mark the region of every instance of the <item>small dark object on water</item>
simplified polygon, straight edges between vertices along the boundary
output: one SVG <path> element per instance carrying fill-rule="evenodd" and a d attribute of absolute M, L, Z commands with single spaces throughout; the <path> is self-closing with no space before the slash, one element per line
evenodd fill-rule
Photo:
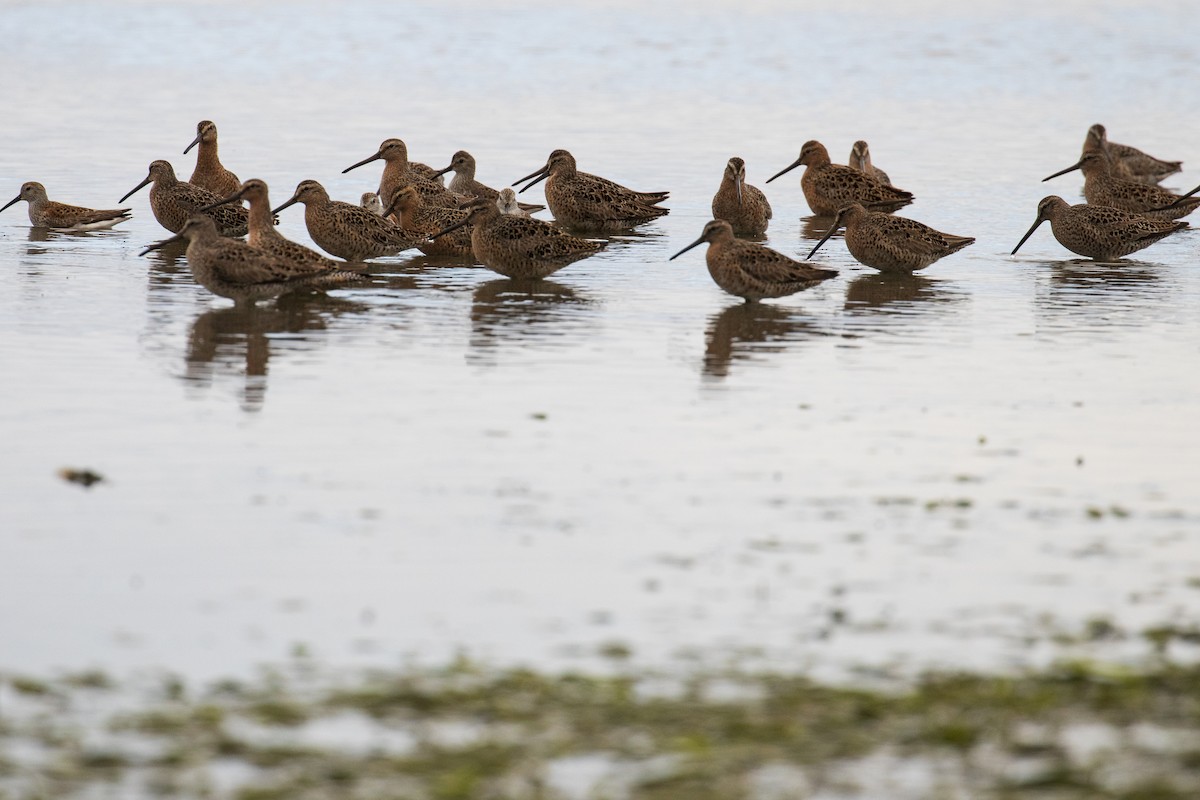
<path fill-rule="evenodd" d="M 58 476 L 69 482 L 79 484 L 87 488 L 104 480 L 104 477 L 98 473 L 90 469 L 76 469 L 65 467 L 58 471 Z"/>

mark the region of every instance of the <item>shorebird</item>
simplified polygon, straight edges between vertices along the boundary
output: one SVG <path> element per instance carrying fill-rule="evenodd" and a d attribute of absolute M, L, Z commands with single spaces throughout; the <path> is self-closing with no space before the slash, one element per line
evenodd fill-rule
<path fill-rule="evenodd" d="M 1200 206 L 1200 198 L 1184 198 L 1160 187 L 1120 178 L 1112 174 L 1109 163 L 1101 152 L 1094 150 L 1084 153 L 1079 162 L 1043 179 L 1044 182 L 1077 169 L 1082 170 L 1085 179 L 1083 193 L 1088 204 L 1112 207 L 1131 212 L 1169 219 L 1176 219 L 1187 215 Z"/>
<path fill-rule="evenodd" d="M 509 278 L 538 280 L 544 278 L 571 263 L 594 254 L 606 246 L 607 242 L 578 238 L 549 223 L 535 218 L 501 214 L 494 201 L 476 197 L 466 205 L 468 215 L 466 219 L 434 235 L 440 237 L 467 225 L 472 225 L 471 241 L 474 255 L 485 266 Z"/>
<path fill-rule="evenodd" d="M 299 183 L 292 198 L 275 209 L 274 214 L 298 202 L 305 204 L 305 223 L 310 236 L 317 245 L 332 255 L 354 262 L 382 256 L 393 255 L 415 246 L 416 242 L 391 222 L 359 206 L 330 199 L 324 187 L 315 180 L 306 180 Z"/>
<path fill-rule="evenodd" d="M 772 215 L 771 207 L 763 192 L 758 188 L 745 183 L 745 164 L 743 159 L 735 156 L 729 159 L 725 168 L 720 186 L 712 201 L 713 218 L 726 220 L 732 227 L 735 235 L 758 236 L 765 234 Z"/>
<path fill-rule="evenodd" d="M 541 181 L 546 180 L 545 195 L 551 212 L 558 223 L 566 227 L 589 232 L 620 232 L 667 214 L 670 210 L 656 205 L 668 198 L 669 192 L 638 192 L 597 176 L 577 170 L 575 158 L 567 151 L 560 149 L 552 152 L 544 166 L 513 183 L 529 182 L 518 193 L 523 192 Z"/>
<path fill-rule="evenodd" d="M 709 272 L 716 284 L 727 293 L 743 298 L 747 303 L 769 298 L 787 296 L 811 287 L 837 275 L 837 271 L 819 268 L 799 262 L 783 254 L 759 244 L 736 238 L 731 225 L 727 221 L 714 219 L 706 224 L 698 239 L 672 256 L 671 261 L 702 243 L 709 243 L 706 259 Z"/>
<path fill-rule="evenodd" d="M 188 182 L 222 197 L 238 190 L 241 183 L 236 175 L 221 164 L 218 153 L 217 129 L 213 121 L 203 120 L 197 124 L 197 136 L 182 153 L 186 154 L 194 147 L 199 145 L 196 165 L 192 175 Z"/>
<path fill-rule="evenodd" d="M 812 249 L 806 258 L 810 259 L 817 251 L 842 225 L 846 225 L 845 242 L 852 256 L 859 262 L 882 272 L 910 274 L 926 267 L 938 260 L 973 243 L 975 238 L 942 233 L 915 220 L 867 210 L 860 204 L 854 203 L 840 210 L 828 232 Z"/>
<path fill-rule="evenodd" d="M 173 233 L 179 233 L 190 216 L 200 212 L 201 208 L 212 206 L 223 198 L 207 190 L 178 180 L 169 161 L 157 160 L 149 164 L 148 177 L 120 198 L 122 202 L 148 184 L 154 183 L 150 190 L 150 207 L 157 221 L 165 228 Z M 248 231 L 248 214 L 245 208 L 230 206 L 221 206 L 202 213 L 212 217 L 221 236 L 243 237 Z"/>
<path fill-rule="evenodd" d="M 360 206 L 369 211 L 379 216 L 384 216 L 384 208 L 378 194 L 374 192 L 365 192 L 361 195 L 360 202 Z"/>
<path fill-rule="evenodd" d="M 435 177 L 439 177 L 447 172 L 454 171 L 455 177 L 450 181 L 448 189 L 465 197 L 479 197 L 496 200 L 500 193 L 495 189 L 480 182 L 475 179 L 476 161 L 471 154 L 460 149 L 452 157 L 450 165 L 434 173 Z M 519 203 L 519 207 L 527 214 L 545 209 L 544 205 L 524 203 Z"/>
<path fill-rule="evenodd" d="M 1084 154 L 1097 149 L 1102 152 L 1113 169 L 1113 174 L 1119 177 L 1155 186 L 1165 177 L 1181 172 L 1183 162 L 1158 159 L 1130 146 L 1108 141 L 1105 127 L 1100 124 L 1094 124 L 1089 128 L 1082 150 Z"/>
<path fill-rule="evenodd" d="M 458 225 L 466 221 L 468 214 L 465 210 L 426 205 L 421 196 L 413 186 L 406 186 L 398 189 L 383 216 L 389 216 L 395 213 L 399 226 L 407 236 L 417 242 L 417 247 L 424 255 L 461 257 L 472 255 L 471 228 Z M 451 233 L 432 239 L 427 237 L 455 225 Z"/>
<path fill-rule="evenodd" d="M 848 166 L 832 164 L 826 149 L 822 144 L 813 139 L 804 144 L 797 159 L 790 165 L 768 179 L 767 184 L 802 164 L 807 168 L 800 182 L 807 202 L 814 214 L 821 216 L 834 216 L 840 209 L 853 202 L 858 202 L 868 209 L 887 212 L 896 210 L 912 202 L 914 198 L 912 193 L 883 184 L 874 178 Z"/>
<path fill-rule="evenodd" d="M 440 176 L 431 168 L 424 164 L 409 161 L 405 143 L 401 139 L 392 138 L 383 141 L 375 154 L 352 165 L 343 170 L 343 174 L 377 160 L 383 160 L 385 164 L 377 193 L 380 199 L 393 197 L 396 191 L 403 186 L 413 185 L 430 204 L 456 208 L 465 198 L 445 188 L 435 178 Z"/>
<path fill-rule="evenodd" d="M 248 304 L 298 290 L 331 288 L 363 280 L 364 276 L 358 273 L 337 269 L 318 268 L 313 265 L 288 262 L 239 240 L 219 236 L 211 217 L 197 214 L 189 218 L 176 235 L 145 248 L 139 256 L 178 241 L 187 239 L 186 257 L 195 280 L 214 294 L 232 299 L 239 305 Z"/>
<path fill-rule="evenodd" d="M 858 140 L 853 145 L 847 162 L 848 166 L 872 177 L 886 186 L 892 185 L 889 177 L 886 172 L 872 164 L 871 156 L 867 142 L 863 140 Z"/>
<path fill-rule="evenodd" d="M 243 183 L 238 191 L 211 207 L 227 204 L 238 203 L 243 199 L 249 202 L 249 244 L 291 264 L 312 266 L 314 270 L 329 270 L 338 269 L 346 265 L 327 258 L 314 250 L 286 238 L 276 230 L 276 223 L 271 208 L 267 184 L 259 179 L 250 179 Z"/>
<path fill-rule="evenodd" d="M 1145 248 L 1173 233 L 1188 227 L 1186 221 L 1174 221 L 1126 211 L 1110 207 L 1088 204 L 1070 205 L 1060 197 L 1048 196 L 1039 202 L 1037 219 L 1010 254 L 1014 254 L 1044 221 L 1050 221 L 1053 235 L 1067 250 L 1097 261 L 1112 261 Z"/>
<path fill-rule="evenodd" d="M 35 227 L 75 231 L 85 231 L 107 229 L 131 218 L 130 208 L 98 210 L 65 204 L 49 200 L 44 186 L 40 183 L 31 181 L 23 184 L 18 195 L 0 208 L 0 212 L 22 200 L 28 201 L 28 213 L 31 224 Z"/>
<path fill-rule="evenodd" d="M 503 215 L 528 216 L 531 214 L 522 207 L 528 204 L 518 203 L 515 191 L 511 188 L 505 188 L 499 192 L 495 201 L 497 207 Z"/>

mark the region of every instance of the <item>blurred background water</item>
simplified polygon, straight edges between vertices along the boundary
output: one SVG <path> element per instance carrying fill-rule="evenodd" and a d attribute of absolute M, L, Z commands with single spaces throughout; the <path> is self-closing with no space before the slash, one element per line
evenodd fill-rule
<path fill-rule="evenodd" d="M 130 199 L 136 218 L 112 232 L 85 236 L 30 232 L 22 203 L 0 217 L 0 669 L 163 668 L 200 678 L 243 673 L 302 648 L 331 664 L 435 663 L 461 652 L 495 663 L 595 666 L 614 651 L 647 665 L 751 663 L 845 679 L 853 669 L 1008 668 L 1062 655 L 1052 636 L 1102 617 L 1126 629 L 1194 622 L 1200 534 L 1196 235 L 1177 235 L 1119 266 L 1074 262 L 1043 227 L 1015 259 L 1007 256 L 1049 192 L 1079 203 L 1078 174 L 1042 186 L 1040 178 L 1075 161 L 1088 125 L 1105 122 L 1112 138 L 1186 164 L 1173 189 L 1197 182 L 1196 5 L 1187 2 L 943 3 L 680 2 L 196 3 L 0 3 L 0 200 L 36 179 L 61 201 L 109 208 L 162 157 L 186 178 L 194 157 L 181 155 L 201 118 L 218 122 L 223 162 L 242 177 L 265 178 L 278 205 L 306 177 L 351 202 L 378 183 L 377 165 L 340 174 L 391 136 L 404 138 L 413 159 L 441 168 L 460 147 L 477 156 L 481 181 L 499 186 L 540 166 L 552 148 L 571 149 L 582 168 L 643 190 L 671 189 L 671 214 L 557 274 L 531 297 L 482 268 L 433 264 L 412 253 L 378 262 L 372 285 L 241 312 L 196 286 L 178 254 L 135 255 L 164 234 L 141 193 Z M 666 258 L 699 235 L 727 158 L 740 154 L 776 209 L 768 244 L 801 256 L 825 230 L 810 223 L 796 172 L 763 187 L 813 137 L 839 162 L 860 137 L 895 183 L 918 196 L 903 214 L 979 242 L 909 282 L 889 281 L 852 261 L 839 238 L 816 257 L 843 275 L 790 299 L 746 308 L 710 283 L 700 249 L 670 264 Z M 95 468 L 106 481 L 87 491 L 55 477 L 62 466 Z M 1105 658 L 1135 657 L 1145 650 L 1136 638 L 1092 645 Z M 279 230 L 307 242 L 300 212 L 287 210 Z"/>

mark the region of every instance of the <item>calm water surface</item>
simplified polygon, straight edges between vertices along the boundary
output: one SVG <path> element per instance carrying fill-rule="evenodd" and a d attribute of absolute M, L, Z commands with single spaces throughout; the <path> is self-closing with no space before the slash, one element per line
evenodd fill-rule
<path fill-rule="evenodd" d="M 1198 239 L 1186 232 L 1114 267 L 1069 260 L 1044 227 L 1014 260 L 1007 255 L 1051 191 L 1077 202 L 1080 178 L 1039 179 L 1075 161 L 1088 124 L 1190 167 L 1172 186 L 1183 191 L 1198 182 L 1197 6 L 1184 2 L 918 4 L 708 3 L 539 3 L 290 4 L 13 2 L 0 4 L 0 193 L 6 201 L 24 180 L 42 180 L 54 199 L 107 208 L 163 157 L 187 177 L 194 157 L 180 155 L 204 117 L 219 122 L 223 161 L 241 176 L 267 179 L 279 204 L 302 178 L 317 178 L 342 200 L 376 187 L 379 165 L 339 174 L 391 135 L 406 139 L 413 158 L 441 168 L 460 147 L 478 157 L 480 180 L 499 186 L 538 167 L 552 148 L 572 149 L 582 167 L 645 190 L 670 188 L 672 214 L 557 274 L 532 294 L 480 268 L 438 264 L 408 254 L 376 263 L 372 285 L 243 311 L 195 286 L 178 250 L 135 256 L 165 234 L 150 215 L 145 190 L 130 200 L 137 217 L 112 233 L 31 234 L 22 204 L 0 218 L 0 670 L 165 668 L 200 677 L 240 673 L 287 658 L 297 644 L 332 664 L 434 663 L 461 651 L 492 662 L 593 666 L 617 644 L 641 664 L 752 662 L 842 677 L 851 669 L 1006 668 L 1072 653 L 1050 637 L 1104 617 L 1131 634 L 1156 624 L 1194 625 L 1200 575 Z M 979 242 L 910 281 L 892 281 L 854 263 L 838 239 L 816 257 L 843 275 L 796 297 L 747 308 L 712 285 L 700 251 L 666 262 L 700 232 L 727 157 L 744 156 L 754 185 L 792 161 L 805 139 L 821 139 L 840 162 L 856 138 L 917 202 L 902 213 Z M 766 187 L 776 213 L 769 245 L 804 254 L 825 229 L 807 219 L 797 171 Z M 63 466 L 98 469 L 107 481 L 88 491 L 55 477 Z M 1146 647 L 1134 637 L 1091 645 L 1105 658 L 1137 657 Z M 284 211 L 280 231 L 307 242 L 300 211 Z"/>

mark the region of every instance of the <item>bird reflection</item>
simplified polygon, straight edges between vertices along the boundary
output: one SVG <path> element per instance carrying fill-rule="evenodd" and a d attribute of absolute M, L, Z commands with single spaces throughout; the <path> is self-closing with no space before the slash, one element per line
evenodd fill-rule
<path fill-rule="evenodd" d="M 297 294 L 280 298 L 274 305 L 263 307 L 226 307 L 209 310 L 199 314 L 191 325 L 185 357 L 185 372 L 182 378 L 190 386 L 209 387 L 219 375 L 237 375 L 243 378 L 242 409 L 248 411 L 260 410 L 265 400 L 268 369 L 273 337 L 279 334 L 289 334 L 285 341 L 276 345 L 290 351 L 309 349 L 318 338 L 296 334 L 325 330 L 330 319 L 349 313 L 365 312 L 369 305 L 318 294 L 307 295 Z"/>
<path fill-rule="evenodd" d="M 666 242 L 668 238 L 666 232 L 652 229 L 650 230 L 628 230 L 613 234 L 590 234 L 587 238 L 599 240 L 607 240 L 609 243 L 604 252 L 608 253 L 619 252 L 626 249 L 641 249 L 647 244 L 653 242 Z"/>
<path fill-rule="evenodd" d="M 1169 269 L 1159 264 L 1137 261 L 1123 261 L 1114 264 L 1083 260 L 1045 262 L 1049 270 L 1049 281 L 1039 284 L 1035 302 L 1039 319 L 1065 329 L 1080 329 L 1114 325 L 1141 325 L 1160 319 L 1162 303 L 1176 292 Z"/>
<path fill-rule="evenodd" d="M 849 311 L 861 310 L 906 312 L 913 309 L 917 304 L 958 300 L 960 296 L 943 287 L 941 281 L 917 275 L 870 273 L 850 281 L 847 287 L 845 309 Z"/>
<path fill-rule="evenodd" d="M 705 333 L 706 345 L 702 371 L 706 377 L 720 379 L 727 376 L 734 361 L 748 360 L 759 354 L 784 351 L 788 342 L 805 337 L 825 334 L 818 326 L 802 317 L 796 309 L 769 303 L 745 303 L 730 306 L 711 318 Z"/>
<path fill-rule="evenodd" d="M 802 238 L 811 240 L 818 241 L 824 237 L 834 223 L 836 217 L 828 216 L 810 216 L 801 218 L 802 225 L 801 229 L 802 233 Z"/>
<path fill-rule="evenodd" d="M 71 247 L 71 251 L 80 251 L 90 248 L 102 247 L 102 242 L 107 238 L 125 239 L 127 235 L 127 231 L 82 231 L 62 230 L 43 227 L 29 227 L 27 231 L 27 245 L 25 249 L 25 257 L 38 257 L 57 250 L 46 245 L 51 242 L 76 243 L 80 247 Z"/>
<path fill-rule="evenodd" d="M 593 302 L 566 285 L 547 280 L 499 279 L 486 282 L 477 287 L 473 293 L 470 317 L 472 330 L 470 344 L 472 349 L 492 348 L 506 341 L 525 343 L 532 339 L 569 336 L 578 331 L 573 324 L 580 319 L 579 311 L 590 306 Z"/>
<path fill-rule="evenodd" d="M 21 263 L 29 274 L 40 274 L 40 268 L 46 261 L 41 258 L 53 250 L 44 244 L 57 238 L 51 229 L 39 227 L 30 227 L 26 236 L 28 240 Z"/>
<path fill-rule="evenodd" d="M 147 263 L 147 296 L 148 324 L 151 332 L 161 332 L 171 328 L 181 309 L 185 314 L 198 305 L 207 303 L 206 291 L 199 288 L 192 277 L 185 257 L 187 241 L 179 241 L 149 253 L 143 258 Z"/>
<path fill-rule="evenodd" d="M 30 243 L 44 243 L 57 238 L 56 233 L 53 229 L 42 227 L 30 227 L 27 234 L 27 238 Z M 46 252 L 46 248 L 29 247 L 27 251 L 31 254 Z"/>

